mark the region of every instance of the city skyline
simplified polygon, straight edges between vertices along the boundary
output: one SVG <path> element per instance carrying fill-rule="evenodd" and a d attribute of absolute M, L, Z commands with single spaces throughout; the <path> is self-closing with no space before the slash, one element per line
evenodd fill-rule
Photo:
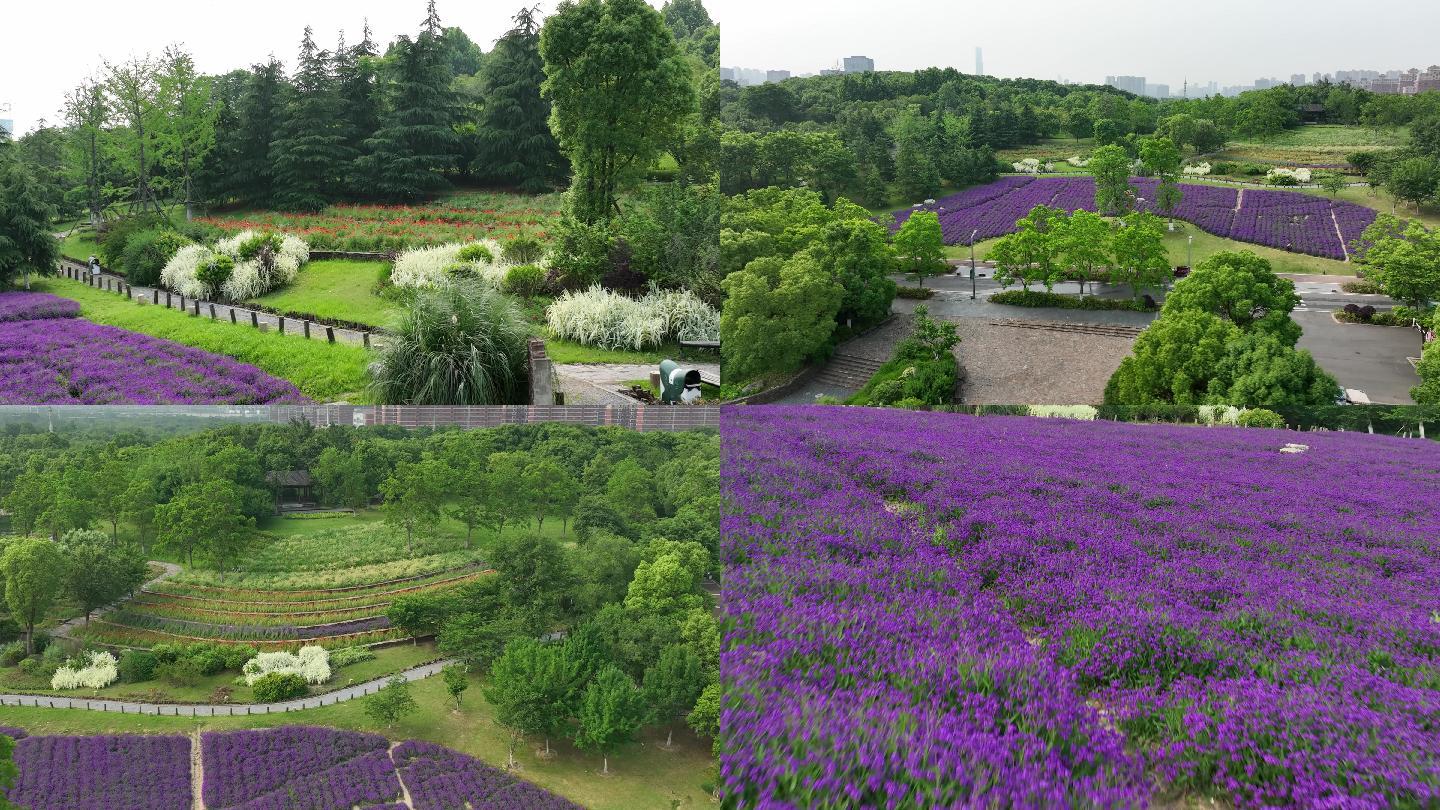
<path fill-rule="evenodd" d="M 1197 18 L 1175 3 L 1041 1 L 1030 17 L 1080 20 L 1107 19 L 1106 26 L 1085 26 L 1084 48 L 1074 35 L 1075 25 L 1044 26 L 1020 25 L 1008 7 L 974 3 L 905 3 L 904 13 L 878 15 L 854 0 L 836 0 L 819 16 L 805 5 L 762 3 L 757 0 L 716 0 L 708 5 L 713 15 L 724 22 L 721 64 L 790 71 L 794 75 L 817 73 L 848 54 L 863 53 L 876 60 L 878 70 L 908 71 L 937 66 L 973 73 L 974 49 L 984 48 L 985 74 L 1005 78 L 1063 79 L 1080 84 L 1103 84 L 1106 75 L 1133 74 L 1174 89 L 1214 81 L 1220 88 L 1249 85 L 1262 76 L 1284 81 L 1296 74 L 1424 69 L 1440 60 L 1432 32 L 1440 28 L 1440 8 L 1383 0 L 1358 16 L 1336 0 L 1305 3 L 1285 0 L 1260 7 L 1235 0 L 1221 0 Z M 1335 50 L 1336 21 L 1344 20 L 1347 49 Z"/>

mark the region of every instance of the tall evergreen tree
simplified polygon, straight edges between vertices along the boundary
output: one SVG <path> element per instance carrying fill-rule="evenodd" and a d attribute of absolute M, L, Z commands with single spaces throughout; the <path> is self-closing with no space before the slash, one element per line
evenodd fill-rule
<path fill-rule="evenodd" d="M 534 194 L 549 190 L 566 179 L 568 167 L 549 128 L 550 104 L 540 95 L 545 76 L 539 49 L 539 24 L 535 9 L 524 8 L 514 16 L 515 26 L 502 37 L 487 60 L 481 83 L 484 104 L 477 125 L 478 154 L 472 168 L 476 175 L 489 182 L 513 186 Z"/>
<path fill-rule="evenodd" d="M 53 212 L 40 199 L 36 192 L 34 181 L 11 155 L 14 147 L 4 146 L 0 151 L 0 289 L 7 287 L 18 274 L 24 274 L 27 288 L 30 272 L 47 273 L 53 268 L 57 258 L 58 246 L 50 231 L 49 222 Z"/>
<path fill-rule="evenodd" d="M 334 70 L 338 87 L 340 115 L 344 125 L 345 147 L 353 155 L 358 156 L 364 153 L 365 141 L 374 136 L 380 125 L 375 63 L 378 54 L 368 22 L 364 26 L 361 42 L 352 47 L 347 47 L 342 39 L 336 50 Z M 366 196 L 368 189 L 363 177 L 352 163 L 346 183 L 350 197 Z"/>
<path fill-rule="evenodd" d="M 414 40 L 401 36 L 390 49 L 391 73 L 387 82 L 388 109 L 382 117 L 381 128 L 365 142 L 367 153 L 359 162 L 371 185 L 382 198 L 400 201 L 418 200 L 449 186 L 444 172 L 453 166 L 457 140 L 453 127 L 454 107 L 449 68 L 445 61 L 440 38 L 442 31 L 432 0 L 422 31 Z"/>
<path fill-rule="evenodd" d="M 253 76 L 249 71 L 240 69 L 218 78 L 211 91 L 216 105 L 214 129 L 216 142 L 205 154 L 194 179 L 196 199 L 219 205 L 229 202 L 239 197 L 245 180 L 237 171 L 242 149 L 243 133 L 240 126 L 240 108 Z"/>
<path fill-rule="evenodd" d="M 239 130 L 236 159 L 231 171 L 235 181 L 233 190 L 237 199 L 256 205 L 268 205 L 274 193 L 274 179 L 270 155 L 270 146 L 284 119 L 284 93 L 286 85 L 282 64 L 272 57 L 268 63 L 253 67 L 249 85 L 241 98 L 238 113 Z"/>
<path fill-rule="evenodd" d="M 284 123 L 279 130 L 270 151 L 274 177 L 273 203 L 284 210 L 317 211 L 324 207 L 334 196 L 354 155 L 346 147 L 345 122 L 339 117 L 337 88 L 331 70 L 331 54 L 316 47 L 311 28 L 306 26 Z"/>

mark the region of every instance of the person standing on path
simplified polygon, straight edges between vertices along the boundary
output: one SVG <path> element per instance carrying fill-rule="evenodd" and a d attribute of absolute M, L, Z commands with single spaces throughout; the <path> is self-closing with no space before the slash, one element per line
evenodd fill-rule
<path fill-rule="evenodd" d="M 98 280 L 102 272 L 100 263 L 97 257 L 92 255 L 89 259 L 89 267 L 92 280 Z"/>

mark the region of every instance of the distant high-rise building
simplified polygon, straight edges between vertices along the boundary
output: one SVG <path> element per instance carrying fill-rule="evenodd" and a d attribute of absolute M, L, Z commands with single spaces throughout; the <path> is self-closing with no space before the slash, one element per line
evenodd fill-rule
<path fill-rule="evenodd" d="M 737 82 L 737 74 L 735 68 L 720 67 L 720 77 L 722 81 L 726 81 Z"/>
<path fill-rule="evenodd" d="M 980 76 L 985 75 L 983 61 L 983 52 L 981 47 L 977 46 L 975 50 L 975 75 Z"/>
<path fill-rule="evenodd" d="M 830 68 L 828 69 L 822 69 L 819 75 L 824 76 L 832 76 L 843 75 L 844 73 L 843 69 L 839 68 Z"/>
<path fill-rule="evenodd" d="M 845 73 L 860 73 L 873 72 L 875 69 L 875 64 L 873 59 L 863 56 L 851 56 L 843 59 L 843 69 Z"/>
<path fill-rule="evenodd" d="M 791 77 L 791 72 L 787 70 L 768 70 L 766 76 L 766 83 L 773 83 L 781 82 Z"/>
<path fill-rule="evenodd" d="M 1312 84 L 1320 84 L 1324 79 L 1329 78 L 1316 71 L 1312 76 Z"/>
<path fill-rule="evenodd" d="M 1290 84 L 1293 86 L 1298 87 L 1306 85 L 1306 76 L 1302 73 L 1301 73 L 1291 75 Z"/>
<path fill-rule="evenodd" d="M 1132 93 L 1136 95 L 1146 95 L 1147 86 L 1145 77 L 1133 76 L 1106 76 L 1106 85 L 1124 91 Z"/>
<path fill-rule="evenodd" d="M 4 136 L 8 138 L 14 138 L 14 123 L 12 119 L 0 119 L 0 132 L 3 132 Z"/>
<path fill-rule="evenodd" d="M 1170 88 L 1168 84 L 1153 84 L 1147 83 L 1144 87 L 1144 95 L 1160 99 L 1169 98 L 1170 94 Z"/>

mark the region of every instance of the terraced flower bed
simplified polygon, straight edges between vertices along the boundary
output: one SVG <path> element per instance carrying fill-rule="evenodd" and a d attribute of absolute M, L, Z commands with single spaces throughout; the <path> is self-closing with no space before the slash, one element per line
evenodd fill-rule
<path fill-rule="evenodd" d="M 193 638 L 247 641 L 290 641 L 320 639 L 390 630 L 390 621 L 383 615 L 368 615 L 346 620 L 314 624 L 289 622 L 269 624 L 238 624 L 207 622 L 171 618 L 131 609 L 110 613 L 105 620 L 106 625 L 155 631 Z"/>
<path fill-rule="evenodd" d="M 178 583 L 255 590 L 297 591 L 361 587 L 380 582 L 417 577 L 476 563 L 481 558 L 478 550 L 461 548 L 462 541 L 452 538 L 417 539 L 412 548 L 406 549 L 405 539 L 379 526 L 329 530 L 301 537 L 277 538 L 249 552 L 241 570 L 222 573 L 199 569 L 185 571 L 174 580 Z"/>
<path fill-rule="evenodd" d="M 722 654 L 725 729 L 721 776 L 738 807 L 1189 806 L 1192 799 L 1239 807 L 1426 808 L 1440 803 L 1440 541 L 1440 456 L 1432 442 L 1343 433 L 1304 434 L 1302 452 L 1281 452 L 1294 433 L 804 407 L 743 409 L 727 416 L 724 473 L 727 631 Z"/>
<path fill-rule="evenodd" d="M 1377 212 L 1369 207 L 1300 193 L 1188 184 L 1181 184 L 1182 199 L 1173 216 L 1223 238 L 1336 260 L 1345 260 L 1366 228 L 1377 218 Z M 1014 232 L 1016 222 L 1037 205 L 1046 205 L 1066 211 L 1094 210 L 1094 177 L 1036 177 L 1008 176 L 987 185 L 971 188 L 936 201 L 946 245 L 969 244 L 973 233 L 977 242 Z M 1130 181 L 1145 210 L 1155 212 L 1157 179 L 1135 178 Z M 910 217 L 914 209 L 896 212 L 897 227 Z"/>
<path fill-rule="evenodd" d="M 72 633 L 75 638 L 99 644 L 123 647 L 149 648 L 159 644 L 207 642 L 216 644 L 251 646 L 261 651 L 292 650 L 309 645 L 335 649 L 397 641 L 407 638 L 400 630 L 391 629 L 320 636 L 306 639 L 240 638 L 156 629 L 111 623 L 103 619 L 92 619 L 91 624 Z"/>
<path fill-rule="evenodd" d="M 323 589 L 254 589 L 219 587 L 168 580 L 156 584 L 142 593 L 148 597 L 162 597 L 178 600 L 200 601 L 222 605 L 262 605 L 285 609 L 296 607 L 334 606 L 385 597 L 450 584 L 456 584 L 484 575 L 487 571 L 482 564 L 474 563 L 420 575 L 362 585 Z"/>
<path fill-rule="evenodd" d="M 191 774 L 192 739 L 184 736 L 26 736 L 22 729 L 1 729 L 21 738 L 15 749 L 20 778 L 5 797 L 26 810 L 190 810 L 197 792 L 209 810 L 387 810 L 395 807 L 416 810 L 578 810 L 579 806 L 512 775 L 452 750 L 428 742 L 410 741 L 393 746 L 384 736 L 322 727 L 297 726 L 203 733 L 200 738 L 199 769 Z M 201 785 L 193 782 L 203 772 Z"/>

